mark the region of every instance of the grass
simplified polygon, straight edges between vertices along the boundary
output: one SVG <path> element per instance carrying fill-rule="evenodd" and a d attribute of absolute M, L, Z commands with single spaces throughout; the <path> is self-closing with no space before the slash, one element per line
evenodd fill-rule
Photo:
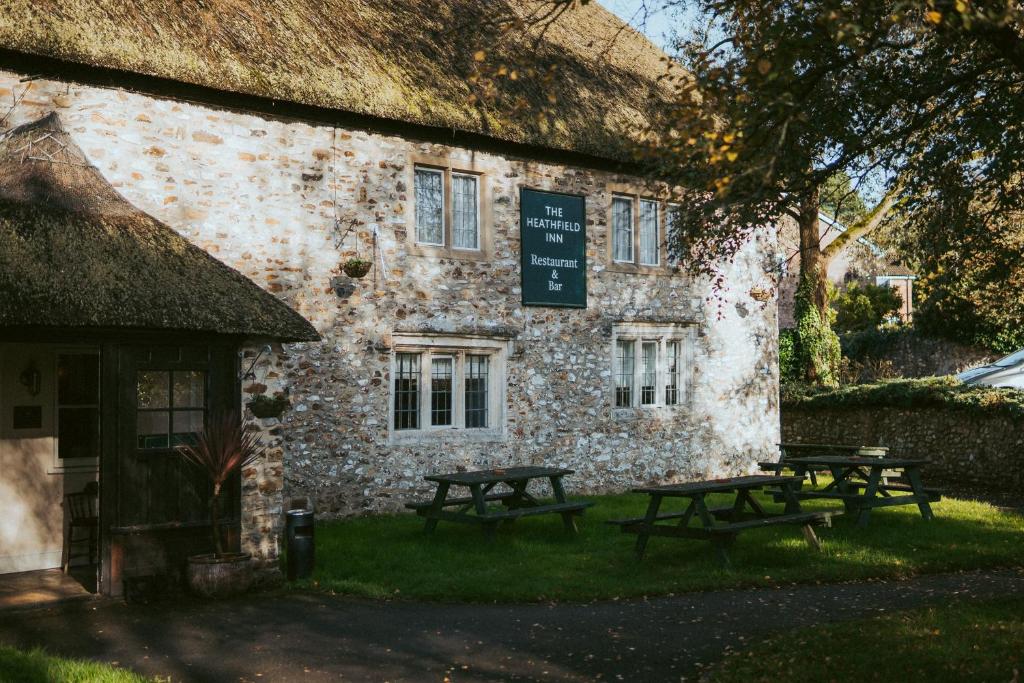
<path fill-rule="evenodd" d="M 27 652 L 0 645 L 0 683 L 143 683 L 149 680 L 134 673 L 107 665 L 83 660 L 75 660 L 52 656 L 39 648 Z"/>
<path fill-rule="evenodd" d="M 833 528 L 817 529 L 824 548 L 820 553 L 809 549 L 797 527 L 783 526 L 743 532 L 731 550 L 732 570 L 720 567 L 709 542 L 652 537 L 644 560 L 637 562 L 632 551 L 635 537 L 603 523 L 607 519 L 642 516 L 647 497 L 629 494 L 588 497 L 597 503 L 581 519 L 581 533 L 575 538 L 564 533 L 560 518 L 552 515 L 521 519 L 511 526 L 501 528 L 494 543 L 485 542 L 478 527 L 441 522 L 432 537 L 423 533 L 423 519 L 410 515 L 377 516 L 322 523 L 317 526 L 317 568 L 312 580 L 299 584 L 339 593 L 376 598 L 394 597 L 452 602 L 586 601 L 715 589 L 815 582 L 838 582 L 869 578 L 892 579 L 927 573 L 1024 565 L 1024 517 L 983 503 L 946 499 L 933 506 L 937 519 L 925 522 L 914 505 L 874 510 L 869 528 L 856 528 L 852 515 L 837 518 Z M 835 502 L 812 501 L 804 509 L 836 507 Z M 781 510 L 781 505 L 765 503 L 770 509 Z"/>
<path fill-rule="evenodd" d="M 996 603 L 951 605 L 908 611 L 843 623 L 822 625 L 784 634 L 729 657 L 711 672 L 709 679 L 716 683 L 784 680 L 791 683 L 845 680 L 868 681 L 1018 681 L 1024 670 L 1024 600 L 1017 598 Z"/>

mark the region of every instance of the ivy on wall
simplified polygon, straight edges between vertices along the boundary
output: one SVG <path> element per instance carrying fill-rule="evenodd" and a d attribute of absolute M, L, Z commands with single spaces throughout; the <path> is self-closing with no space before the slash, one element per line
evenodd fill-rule
<path fill-rule="evenodd" d="M 803 376 L 808 381 L 827 387 L 838 387 L 839 381 L 841 352 L 839 338 L 831 326 L 831 320 L 823 318 L 818 308 L 814 305 L 812 293 L 818 278 L 813 274 L 801 274 L 801 280 L 795 295 L 796 336 L 795 343 L 795 355 Z"/>

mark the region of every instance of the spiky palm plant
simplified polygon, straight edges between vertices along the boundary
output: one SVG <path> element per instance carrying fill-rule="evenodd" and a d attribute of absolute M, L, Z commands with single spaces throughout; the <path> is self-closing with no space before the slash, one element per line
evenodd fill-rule
<path fill-rule="evenodd" d="M 224 555 L 223 545 L 219 529 L 218 504 L 223 485 L 234 473 L 251 464 L 263 453 L 260 434 L 246 429 L 238 413 L 229 412 L 211 416 L 206 428 L 198 434 L 194 444 L 178 446 L 178 452 L 192 464 L 206 473 L 214 486 L 209 504 L 211 525 L 215 549 L 218 556 Z"/>

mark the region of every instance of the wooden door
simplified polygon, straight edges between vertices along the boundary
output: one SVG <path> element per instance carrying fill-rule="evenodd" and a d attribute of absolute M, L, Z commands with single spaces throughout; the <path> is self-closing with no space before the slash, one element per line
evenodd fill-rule
<path fill-rule="evenodd" d="M 233 346 L 208 344 L 159 346 L 135 345 L 120 347 L 119 358 L 118 455 L 117 464 L 116 527 L 140 529 L 174 526 L 201 526 L 208 518 L 208 503 L 211 487 L 206 475 L 184 460 L 175 447 L 194 439 L 211 415 L 240 408 L 236 377 L 237 355 Z M 222 495 L 222 518 L 227 521 L 239 519 L 240 485 L 236 480 Z"/>

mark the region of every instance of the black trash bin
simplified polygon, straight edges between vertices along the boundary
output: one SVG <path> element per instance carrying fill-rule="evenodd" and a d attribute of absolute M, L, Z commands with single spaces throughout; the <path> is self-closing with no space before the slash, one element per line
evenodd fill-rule
<path fill-rule="evenodd" d="M 314 539 L 314 514 L 312 510 L 297 509 L 287 511 L 286 516 L 287 567 L 287 576 L 289 581 L 300 579 L 309 578 L 313 573 L 315 552 Z"/>

